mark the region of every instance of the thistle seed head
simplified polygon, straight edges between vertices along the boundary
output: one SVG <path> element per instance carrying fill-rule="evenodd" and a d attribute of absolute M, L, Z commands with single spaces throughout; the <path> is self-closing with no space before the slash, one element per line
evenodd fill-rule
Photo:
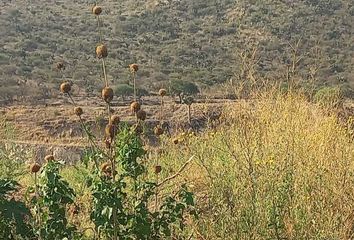
<path fill-rule="evenodd" d="M 145 121 L 147 116 L 146 112 L 143 110 L 139 110 L 136 114 L 136 115 L 138 119 L 138 120 Z"/>
<path fill-rule="evenodd" d="M 106 58 L 108 55 L 108 50 L 106 46 L 102 44 L 100 46 L 99 44 L 96 48 L 96 55 L 99 59 L 104 58 Z"/>
<path fill-rule="evenodd" d="M 105 102 L 110 103 L 113 99 L 114 94 L 113 89 L 109 87 L 105 87 L 102 91 L 102 97 Z"/>
<path fill-rule="evenodd" d="M 139 66 L 136 64 L 130 64 L 129 66 L 130 70 L 132 73 L 136 73 L 139 69 Z"/>
<path fill-rule="evenodd" d="M 92 9 L 92 13 L 96 15 L 100 15 L 102 12 L 102 8 L 99 6 L 94 6 Z"/>
<path fill-rule="evenodd" d="M 60 91 L 63 93 L 69 93 L 71 90 L 71 84 L 69 82 L 65 82 L 61 84 L 60 87 Z"/>
<path fill-rule="evenodd" d="M 39 172 L 39 171 L 41 167 L 41 165 L 37 163 L 33 163 L 30 167 L 30 169 L 32 173 L 36 173 Z"/>
<path fill-rule="evenodd" d="M 159 95 L 162 97 L 166 96 L 167 94 L 167 90 L 165 89 L 160 89 L 159 91 Z"/>
<path fill-rule="evenodd" d="M 117 126 L 119 125 L 120 121 L 120 117 L 117 115 L 112 115 L 110 118 L 110 124 Z"/>
<path fill-rule="evenodd" d="M 137 113 L 141 108 L 140 104 L 137 102 L 135 101 L 131 103 L 130 108 L 133 113 Z"/>
<path fill-rule="evenodd" d="M 162 167 L 160 165 L 156 165 L 158 166 L 155 166 L 155 174 L 159 174 L 162 170 Z"/>
<path fill-rule="evenodd" d="M 80 117 L 83 113 L 83 109 L 80 107 L 75 107 L 74 110 L 75 115 Z"/>

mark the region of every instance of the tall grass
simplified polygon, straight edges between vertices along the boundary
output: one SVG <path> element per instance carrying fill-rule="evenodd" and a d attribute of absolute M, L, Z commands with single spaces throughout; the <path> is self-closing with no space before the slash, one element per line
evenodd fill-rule
<path fill-rule="evenodd" d="M 233 104 L 226 107 L 224 116 L 224 124 L 215 131 L 209 131 L 197 137 L 191 135 L 183 136 L 183 142 L 176 146 L 171 143 L 170 148 L 161 157 L 165 168 L 172 169 L 184 162 L 180 159 L 195 155 L 195 163 L 184 176 L 195 187 L 199 197 L 200 219 L 192 225 L 200 239 L 353 239 L 354 232 L 354 143 L 345 126 L 338 119 L 335 114 L 308 101 L 304 94 L 291 92 L 284 94 L 273 92 L 265 92 L 251 102 Z"/>

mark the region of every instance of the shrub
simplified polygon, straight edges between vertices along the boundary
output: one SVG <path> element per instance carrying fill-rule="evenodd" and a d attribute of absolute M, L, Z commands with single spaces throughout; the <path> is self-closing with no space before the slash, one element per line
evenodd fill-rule
<path fill-rule="evenodd" d="M 323 106 L 331 108 L 340 107 L 343 103 L 343 97 L 341 89 L 337 87 L 324 87 L 320 89 L 315 93 L 314 98 L 315 102 Z"/>
<path fill-rule="evenodd" d="M 198 93 L 199 93 L 199 91 L 198 86 L 191 82 L 189 82 L 181 80 L 172 80 L 170 84 L 170 91 L 168 91 L 180 97 L 180 103 L 182 103 L 182 95 L 194 95 Z"/>

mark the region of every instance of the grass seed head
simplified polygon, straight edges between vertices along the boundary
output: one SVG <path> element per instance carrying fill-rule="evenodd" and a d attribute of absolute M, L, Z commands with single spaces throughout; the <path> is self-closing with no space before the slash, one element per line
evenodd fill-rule
<path fill-rule="evenodd" d="M 117 126 L 119 125 L 120 121 L 120 117 L 117 115 L 112 115 L 110 118 L 110 124 Z"/>
<path fill-rule="evenodd" d="M 48 162 L 54 161 L 54 156 L 52 155 L 48 155 L 46 156 L 45 157 L 45 161 Z"/>
<path fill-rule="evenodd" d="M 111 124 L 107 124 L 105 130 L 106 137 L 109 137 L 110 139 L 114 139 L 115 135 L 116 137 L 117 130 L 116 126 L 115 126 Z"/>
<path fill-rule="evenodd" d="M 145 111 L 143 110 L 139 110 L 136 114 L 137 118 L 142 121 L 145 121 L 147 117 L 147 115 Z"/>
<path fill-rule="evenodd" d="M 71 90 L 71 84 L 69 82 L 65 82 L 61 84 L 60 87 L 60 91 L 63 93 L 69 93 Z"/>
<path fill-rule="evenodd" d="M 83 113 L 83 109 L 80 107 L 75 107 L 74 110 L 76 116 L 81 116 Z"/>
<path fill-rule="evenodd" d="M 96 15 L 100 15 L 102 12 L 102 8 L 99 6 L 94 6 L 92 9 L 92 13 Z"/>
<path fill-rule="evenodd" d="M 140 104 L 137 102 L 135 101 L 131 103 L 130 108 L 132 112 L 137 113 L 141 108 Z"/>
<path fill-rule="evenodd" d="M 159 136 L 163 134 L 164 132 L 164 131 L 160 126 L 156 126 L 158 127 L 155 127 L 154 132 L 156 136 Z"/>
<path fill-rule="evenodd" d="M 155 166 L 155 174 L 159 174 L 162 170 L 162 167 L 160 165 L 156 165 L 158 166 Z"/>
<path fill-rule="evenodd" d="M 105 87 L 102 91 L 102 97 L 105 102 L 110 103 L 113 99 L 114 94 L 113 89 L 109 87 Z"/>
<path fill-rule="evenodd" d="M 36 173 L 39 172 L 39 171 L 41 167 L 41 165 L 37 163 L 33 163 L 30 167 L 30 169 L 32 173 Z"/>
<path fill-rule="evenodd" d="M 130 70 L 132 73 L 136 73 L 139 69 L 139 66 L 136 64 L 130 64 L 129 66 Z"/>
<path fill-rule="evenodd" d="M 96 55 L 99 59 L 104 58 L 106 58 L 108 55 L 108 50 L 106 46 L 102 44 L 100 46 L 99 44 L 96 48 Z"/>
<path fill-rule="evenodd" d="M 159 95 L 162 97 L 166 96 L 167 94 L 167 90 L 165 89 L 160 89 L 159 91 Z"/>

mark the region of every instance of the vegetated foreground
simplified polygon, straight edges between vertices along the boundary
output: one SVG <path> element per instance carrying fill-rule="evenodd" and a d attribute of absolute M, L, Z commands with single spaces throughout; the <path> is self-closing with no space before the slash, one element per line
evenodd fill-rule
<path fill-rule="evenodd" d="M 175 187 L 185 183 L 196 194 L 197 212 L 200 217 L 183 219 L 188 223 L 185 230 L 172 232 L 174 238 L 186 239 L 191 236 L 195 239 L 352 239 L 354 235 L 353 199 L 354 167 L 353 118 L 349 117 L 346 122 L 340 121 L 332 109 L 323 108 L 308 101 L 302 94 L 290 93 L 286 94 L 272 93 L 263 93 L 251 104 L 231 103 L 225 106 L 222 124 L 215 129 L 206 130 L 201 133 L 181 133 L 172 138 L 163 135 L 159 146 L 144 158 L 148 176 L 153 177 L 157 162 L 161 168 L 160 179 L 164 179 L 179 171 L 185 162 L 191 161 L 177 177 L 167 184 L 165 191 L 175 191 Z M 75 190 L 74 204 L 67 205 L 69 223 L 75 226 L 81 231 L 86 230 L 84 236 L 89 239 L 93 238 L 92 232 L 87 229 L 93 226 L 90 217 L 92 206 L 90 190 L 84 182 L 88 173 L 83 164 L 78 164 L 74 167 L 61 167 L 61 174 Z M 33 175 L 25 173 L 19 177 L 22 188 L 33 185 Z M 1 167 L 7 169 L 13 167 L 6 164 L 6 159 L 2 158 Z M 18 199 L 16 192 L 7 197 L 13 196 Z"/>

